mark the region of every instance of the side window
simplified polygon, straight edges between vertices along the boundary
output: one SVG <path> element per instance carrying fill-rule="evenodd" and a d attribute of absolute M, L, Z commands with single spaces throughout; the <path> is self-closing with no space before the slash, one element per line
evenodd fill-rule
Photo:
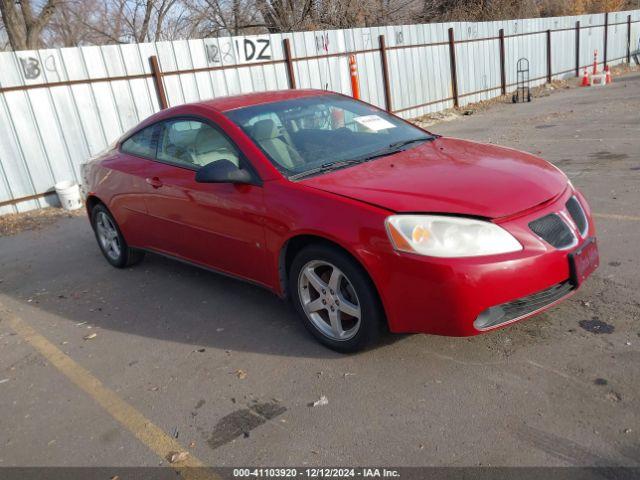
<path fill-rule="evenodd" d="M 121 147 L 121 150 L 126 153 L 138 156 L 153 158 L 155 158 L 156 153 L 157 135 L 157 126 L 153 125 L 142 130 L 132 136 L 124 142 Z"/>
<path fill-rule="evenodd" d="M 219 160 L 226 159 L 238 166 L 240 156 L 237 150 L 223 134 L 216 129 L 204 123 L 193 120 L 175 120 L 165 122 L 162 126 L 157 155 L 157 159 L 193 168 L 197 168 Z"/>

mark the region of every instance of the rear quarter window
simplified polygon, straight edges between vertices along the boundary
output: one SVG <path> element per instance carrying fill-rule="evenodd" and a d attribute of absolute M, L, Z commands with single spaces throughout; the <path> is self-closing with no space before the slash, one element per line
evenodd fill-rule
<path fill-rule="evenodd" d="M 123 142 L 121 146 L 122 151 L 129 154 L 143 157 L 154 158 L 156 154 L 157 136 L 157 126 L 153 125 L 142 130 L 133 135 Z"/>

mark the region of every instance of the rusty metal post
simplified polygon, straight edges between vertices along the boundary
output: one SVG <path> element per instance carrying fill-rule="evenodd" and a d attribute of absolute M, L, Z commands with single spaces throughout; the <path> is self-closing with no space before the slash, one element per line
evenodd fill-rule
<path fill-rule="evenodd" d="M 291 53 L 290 42 L 288 38 L 284 38 L 283 41 L 284 58 L 285 60 L 287 70 L 289 86 L 290 89 L 296 89 L 296 84 L 295 75 L 293 67 L 292 57 Z"/>
<path fill-rule="evenodd" d="M 630 64 L 631 62 L 631 15 L 628 15 L 627 18 L 627 63 Z"/>
<path fill-rule="evenodd" d="M 388 65 L 385 39 L 384 35 L 379 35 L 379 48 L 382 67 L 383 78 L 383 82 L 385 98 L 385 107 L 387 111 L 392 112 L 392 101 L 390 87 L 390 83 Z"/>
<path fill-rule="evenodd" d="M 499 42 L 500 56 L 501 90 L 501 94 L 506 95 L 506 77 L 505 54 L 505 44 L 504 29 L 499 29 Z"/>
<path fill-rule="evenodd" d="M 603 53 L 604 57 L 603 59 L 605 68 L 607 66 L 608 52 L 608 30 L 609 18 L 609 14 L 607 11 L 605 14 L 604 35 L 604 51 Z"/>
<path fill-rule="evenodd" d="M 454 32 L 453 28 L 449 28 L 448 31 L 449 42 L 450 62 L 450 68 L 452 84 L 452 92 L 454 105 L 455 109 L 459 107 L 459 98 L 458 93 L 456 60 L 455 49 L 455 43 Z"/>
<path fill-rule="evenodd" d="M 546 34 L 547 42 L 547 83 L 551 83 L 552 81 L 552 59 L 551 54 L 552 56 L 551 37 L 551 30 L 547 30 Z"/>
<path fill-rule="evenodd" d="M 580 21 L 576 21 L 576 36 L 575 40 L 576 46 L 576 52 L 575 61 L 576 59 L 575 68 L 575 73 L 576 77 L 580 77 L 580 35 L 581 25 Z"/>
<path fill-rule="evenodd" d="M 162 110 L 167 108 L 168 104 L 163 82 L 162 77 L 163 76 L 156 56 L 154 55 L 149 57 L 150 66 L 154 80 L 154 82 L 159 103 Z"/>

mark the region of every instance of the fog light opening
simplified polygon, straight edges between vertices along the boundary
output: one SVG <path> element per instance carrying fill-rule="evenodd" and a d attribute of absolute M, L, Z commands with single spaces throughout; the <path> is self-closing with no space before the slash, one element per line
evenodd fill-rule
<path fill-rule="evenodd" d="M 501 323 L 502 319 L 505 315 L 505 310 L 500 306 L 495 306 L 487 309 L 480 313 L 474 322 L 474 327 L 478 330 L 483 330 L 491 326 L 496 325 Z"/>

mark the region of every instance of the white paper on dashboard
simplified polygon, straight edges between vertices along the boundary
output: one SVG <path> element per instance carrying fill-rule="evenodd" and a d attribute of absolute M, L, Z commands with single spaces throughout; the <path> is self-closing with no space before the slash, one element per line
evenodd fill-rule
<path fill-rule="evenodd" d="M 396 127 L 392 123 L 382 118 L 377 115 L 368 115 L 366 116 L 355 117 L 354 121 L 362 125 L 366 128 L 370 130 L 375 132 L 381 130 L 389 129 Z"/>

